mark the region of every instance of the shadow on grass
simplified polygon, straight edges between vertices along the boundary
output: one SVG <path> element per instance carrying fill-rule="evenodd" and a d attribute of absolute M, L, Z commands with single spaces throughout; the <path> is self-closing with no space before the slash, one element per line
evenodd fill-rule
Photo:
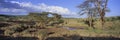
<path fill-rule="evenodd" d="M 1 23 L 0 21 L 0 27 L 4 27 L 9 26 L 12 24 L 5 23 Z"/>
<path fill-rule="evenodd" d="M 73 36 L 69 36 L 57 37 L 49 37 L 45 40 L 120 40 L 120 38 L 110 37 L 83 37 L 76 35 L 71 35 Z"/>
<path fill-rule="evenodd" d="M 1 36 L 0 34 L 0 40 L 38 40 L 38 38 L 36 37 L 15 37 L 5 36 Z"/>
<path fill-rule="evenodd" d="M 0 34 L 4 34 L 4 30 L 1 30 L 0 28 Z"/>

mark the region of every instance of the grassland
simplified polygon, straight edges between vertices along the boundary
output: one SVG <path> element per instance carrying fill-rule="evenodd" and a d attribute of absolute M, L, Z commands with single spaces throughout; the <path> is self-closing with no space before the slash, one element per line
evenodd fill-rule
<path fill-rule="evenodd" d="M 85 19 L 64 19 L 66 23 L 64 23 L 64 26 L 72 27 L 77 28 L 85 28 L 83 29 L 71 30 L 72 31 L 74 31 L 78 33 L 79 34 L 90 35 L 88 34 L 93 35 L 99 34 L 98 35 L 102 34 L 100 35 L 104 34 L 111 36 L 112 35 L 120 36 L 120 28 L 119 30 L 120 26 L 119 28 L 120 24 L 120 20 L 116 20 L 112 19 L 115 21 L 107 21 L 106 19 L 105 25 L 103 30 L 101 26 L 100 27 L 100 22 L 98 21 L 94 22 L 94 25 L 95 29 L 93 29 L 86 24 L 84 22 Z M 74 32 L 72 32 L 72 33 L 73 33 Z M 104 35 L 104 36 L 105 36 L 106 35 Z"/>
<path fill-rule="evenodd" d="M 18 17 L 18 18 L 16 18 L 16 20 L 20 19 L 19 20 L 21 19 L 25 21 L 8 21 L 10 19 L 6 17 L 1 17 L 2 20 L 0 21 L 0 36 L 1 38 L 0 39 L 2 39 L 1 35 L 4 35 L 4 36 L 11 36 L 8 38 L 9 39 L 9 38 L 16 38 L 16 37 L 37 37 L 39 40 L 56 40 L 56 39 L 54 39 L 55 38 L 57 37 L 58 39 L 57 40 L 60 40 L 61 39 L 61 40 L 85 40 L 85 39 L 83 39 L 83 38 L 98 38 L 98 39 L 101 39 L 99 37 L 103 37 L 104 38 L 110 37 L 111 38 L 112 39 L 112 38 L 118 38 L 119 39 L 120 38 L 120 19 L 119 18 L 116 18 L 116 19 L 111 19 L 111 18 L 109 18 L 108 19 L 106 18 L 106 22 L 105 23 L 104 29 L 101 28 L 99 20 L 97 20 L 94 22 L 94 27 L 96 28 L 94 29 L 90 27 L 87 24 L 86 25 L 84 21 L 85 21 L 85 18 L 63 18 L 64 21 L 64 23 L 57 25 L 57 27 L 56 26 L 48 26 L 46 28 L 40 29 L 40 28 L 38 28 L 34 24 L 31 23 L 35 23 L 31 21 L 27 21 L 27 22 L 25 20 L 27 20 L 27 19 L 24 19 L 24 17 L 22 18 L 22 17 Z M 75 28 L 72 30 L 71 29 L 67 29 L 67 28 Z M 67 27 L 67 28 L 63 28 L 63 26 Z M 12 19 L 12 20 L 15 20 L 15 19 Z M 51 37 L 54 37 L 53 39 Z M 14 18 L 13 16 L 12 18 Z M 50 37 L 51 39 L 49 39 Z M 81 36 L 79 37 L 79 36 Z M 74 37 L 76 37 L 74 38 Z M 111 38 L 111 37 L 113 37 Z M 82 39 L 81 39 L 82 38 Z M 108 38 L 109 39 L 109 38 Z M 34 39 L 33 39 L 34 40 Z M 87 39 L 86 40 L 87 40 Z M 89 39 L 90 40 L 90 39 Z"/>

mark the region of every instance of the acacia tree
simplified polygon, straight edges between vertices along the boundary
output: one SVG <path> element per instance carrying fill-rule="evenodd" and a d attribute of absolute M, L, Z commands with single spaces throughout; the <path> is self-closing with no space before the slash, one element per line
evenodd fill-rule
<path fill-rule="evenodd" d="M 45 28 L 46 27 L 46 23 L 48 23 L 48 19 L 49 20 L 47 16 L 48 14 L 48 12 L 43 12 L 41 13 L 29 13 L 28 17 L 29 16 L 31 19 L 32 17 L 32 21 L 36 21 L 36 24 L 34 24 L 40 28 Z"/>
<path fill-rule="evenodd" d="M 53 15 L 54 17 L 53 18 L 54 24 L 58 25 L 58 24 L 62 23 L 61 20 L 62 22 L 61 17 L 62 19 L 61 15 L 54 13 Z"/>
<path fill-rule="evenodd" d="M 36 21 L 36 24 L 34 24 L 40 28 L 45 28 L 47 25 L 48 24 L 53 21 L 54 23 L 52 24 L 61 24 L 58 22 L 61 18 L 61 15 L 59 15 L 56 13 L 44 12 L 40 12 L 42 13 L 31 13 L 28 15 L 31 19 L 32 21 Z M 47 15 L 52 14 L 54 16 L 52 18 Z"/>
<path fill-rule="evenodd" d="M 100 16 L 101 24 L 103 28 L 104 25 L 104 21 L 105 23 L 104 18 L 106 13 L 108 0 L 94 0 L 94 4 L 97 9 L 98 12 Z"/>
<path fill-rule="evenodd" d="M 93 7 L 91 3 L 92 2 L 86 1 L 83 2 L 83 3 L 78 6 L 78 7 L 80 10 L 79 14 L 82 15 L 87 14 L 88 18 L 88 20 L 86 21 L 89 26 L 93 28 L 95 28 L 93 24 L 93 20 L 95 19 L 92 19 L 98 15 L 98 14 L 96 10 L 97 9 Z"/>
<path fill-rule="evenodd" d="M 85 0 L 85 2 L 78 7 L 81 8 L 82 8 L 82 13 L 83 11 L 82 15 L 83 14 L 87 13 L 90 17 L 91 16 L 90 20 L 92 17 L 92 13 L 93 14 L 97 15 L 95 14 L 99 15 L 101 22 L 102 28 L 104 25 L 104 21 L 105 13 L 110 11 L 107 9 L 107 6 L 108 0 Z"/>

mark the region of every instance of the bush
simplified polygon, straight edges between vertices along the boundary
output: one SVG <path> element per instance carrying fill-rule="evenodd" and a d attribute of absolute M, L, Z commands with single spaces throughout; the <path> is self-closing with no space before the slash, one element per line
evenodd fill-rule
<path fill-rule="evenodd" d="M 7 35 L 11 35 L 16 32 L 13 30 L 5 30 L 4 34 Z"/>
<path fill-rule="evenodd" d="M 59 20 L 59 23 L 64 23 L 64 20 Z"/>

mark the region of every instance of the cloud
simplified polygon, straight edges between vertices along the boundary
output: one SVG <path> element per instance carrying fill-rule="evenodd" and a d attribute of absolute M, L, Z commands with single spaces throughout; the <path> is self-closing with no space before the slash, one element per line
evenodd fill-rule
<path fill-rule="evenodd" d="M 14 8 L 19 9 L 22 8 L 18 5 L 20 4 L 14 3 L 12 3 L 5 0 L 0 0 L 0 6 L 4 8 Z"/>
<path fill-rule="evenodd" d="M 56 13 L 60 14 L 64 17 L 76 17 L 77 14 L 75 12 L 71 12 L 68 8 L 65 8 L 60 6 L 56 6 L 52 5 L 52 6 L 44 4 L 45 3 L 33 4 L 30 2 L 24 2 L 10 1 L 0 0 L 0 12 L 5 13 L 23 13 L 36 12 L 44 12 L 42 11 Z"/>
<path fill-rule="evenodd" d="M 14 1 L 11 1 L 11 3 L 15 3 L 19 4 L 22 8 L 28 10 L 29 12 L 31 8 L 32 10 L 30 11 L 37 12 L 43 11 L 55 13 L 64 14 L 70 13 L 69 9 L 58 6 L 49 6 L 43 3 L 42 3 L 35 5 L 29 2 L 28 3 L 22 2 L 22 3 Z"/>

